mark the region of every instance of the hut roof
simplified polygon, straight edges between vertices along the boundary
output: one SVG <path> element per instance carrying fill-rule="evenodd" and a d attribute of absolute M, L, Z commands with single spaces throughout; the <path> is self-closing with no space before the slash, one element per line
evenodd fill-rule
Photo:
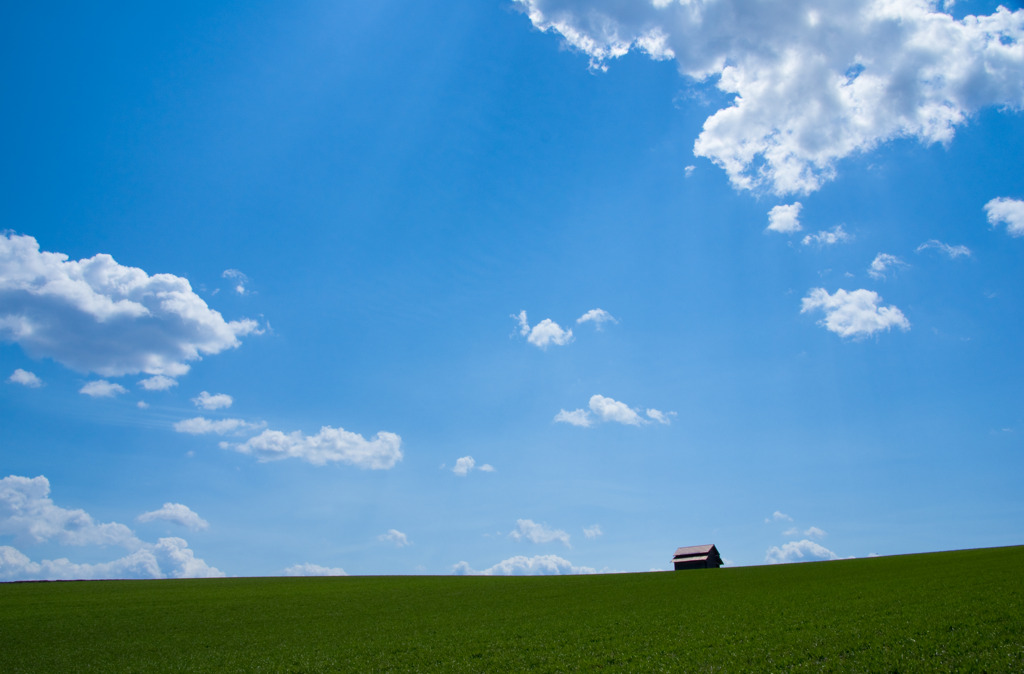
<path fill-rule="evenodd" d="M 713 554 L 717 556 L 719 553 L 713 544 L 708 545 L 704 545 L 684 547 L 677 548 L 674 555 L 674 560 L 679 559 L 695 559 L 701 557 L 705 559 L 709 556 Z"/>

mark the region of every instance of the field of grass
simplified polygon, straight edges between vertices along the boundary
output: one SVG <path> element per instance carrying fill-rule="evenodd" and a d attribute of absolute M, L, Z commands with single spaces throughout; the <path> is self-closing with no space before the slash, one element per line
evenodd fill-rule
<path fill-rule="evenodd" d="M 1024 546 L 795 565 L 678 572 L 564 577 L 370 577 L 61 582 L 0 584 L 0 672 L 236 671 L 294 672 L 345 671 L 711 671 L 1024 672 Z"/>

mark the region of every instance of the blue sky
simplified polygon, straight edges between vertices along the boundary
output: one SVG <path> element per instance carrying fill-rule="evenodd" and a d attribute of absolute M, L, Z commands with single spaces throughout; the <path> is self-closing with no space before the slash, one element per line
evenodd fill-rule
<path fill-rule="evenodd" d="M 182 3 L 171 9 L 147 6 L 11 5 L 2 10 L 0 172 L 0 579 L 315 574 L 560 573 L 667 569 L 675 546 L 715 543 L 731 565 L 749 565 L 1024 543 L 1021 268 L 1024 245 L 1024 15 L 1019 3 L 801 0 L 785 7 L 751 0 L 618 2 L 610 0 L 460 0 L 436 4 L 383 2 Z"/>

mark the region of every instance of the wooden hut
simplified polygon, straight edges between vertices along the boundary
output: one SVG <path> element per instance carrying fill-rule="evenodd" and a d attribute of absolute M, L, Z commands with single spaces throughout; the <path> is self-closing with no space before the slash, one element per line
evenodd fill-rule
<path fill-rule="evenodd" d="M 716 546 L 712 544 L 677 548 L 673 558 L 674 570 L 713 568 L 719 568 L 722 564 L 722 560 Z"/>

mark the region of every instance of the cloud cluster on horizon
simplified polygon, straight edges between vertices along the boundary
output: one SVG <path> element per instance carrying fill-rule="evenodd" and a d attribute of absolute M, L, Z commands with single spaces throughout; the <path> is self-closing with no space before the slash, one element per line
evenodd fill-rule
<path fill-rule="evenodd" d="M 840 556 L 814 539 L 823 539 L 828 533 L 816 526 L 811 526 L 801 531 L 797 526 L 792 526 L 782 532 L 782 536 L 792 538 L 802 535 L 806 538 L 799 540 L 791 540 L 779 546 L 770 546 L 766 552 L 765 562 L 771 564 L 782 564 L 809 561 L 815 561 L 838 560 Z M 794 523 L 793 517 L 776 510 L 772 516 L 764 520 L 765 524 Z"/>
<path fill-rule="evenodd" d="M 473 569 L 467 562 L 461 561 L 453 566 L 453 575 L 501 575 L 505 576 L 524 575 L 556 575 L 579 574 L 594 574 L 598 572 L 595 568 L 573 565 L 570 561 L 556 555 L 540 555 L 529 557 L 519 555 L 503 560 L 484 570 Z"/>
<path fill-rule="evenodd" d="M 132 578 L 184 578 L 223 577 L 223 573 L 196 556 L 184 539 L 177 537 L 159 538 L 156 543 L 148 543 L 138 538 L 129 527 L 116 522 L 98 523 L 82 509 L 69 510 L 56 505 L 50 497 L 50 483 L 44 475 L 31 478 L 12 475 L 0 480 L 0 535 L 11 535 L 20 547 L 44 544 L 76 547 L 95 546 L 118 546 L 128 551 L 127 555 L 109 562 L 89 563 L 75 563 L 65 557 L 53 560 L 34 561 L 18 548 L 5 545 L 0 547 L 0 580 L 58 580 Z M 164 519 L 187 526 L 206 522 L 182 504 L 166 504 L 161 510 L 144 514 L 139 518 Z"/>
<path fill-rule="evenodd" d="M 337 567 L 326 567 L 321 565 L 310 563 L 300 563 L 284 569 L 284 575 L 292 577 L 332 576 L 344 576 L 348 575 L 343 568 Z"/>
<path fill-rule="evenodd" d="M 713 81 L 719 90 L 732 97 L 732 103 L 708 117 L 694 145 L 694 155 L 707 158 L 723 169 L 736 189 L 767 188 L 779 195 L 811 193 L 836 176 L 838 162 L 898 138 L 914 138 L 923 143 L 948 143 L 971 115 L 986 107 L 1024 108 L 1024 12 L 999 7 L 993 14 L 956 19 L 926 0 L 794 0 L 782 4 L 743 0 L 654 0 L 644 3 L 624 3 L 613 0 L 515 0 L 539 30 L 557 32 L 567 44 L 589 56 L 592 68 L 607 69 L 607 62 L 635 49 L 657 60 L 674 60 L 681 74 L 701 82 Z"/>

